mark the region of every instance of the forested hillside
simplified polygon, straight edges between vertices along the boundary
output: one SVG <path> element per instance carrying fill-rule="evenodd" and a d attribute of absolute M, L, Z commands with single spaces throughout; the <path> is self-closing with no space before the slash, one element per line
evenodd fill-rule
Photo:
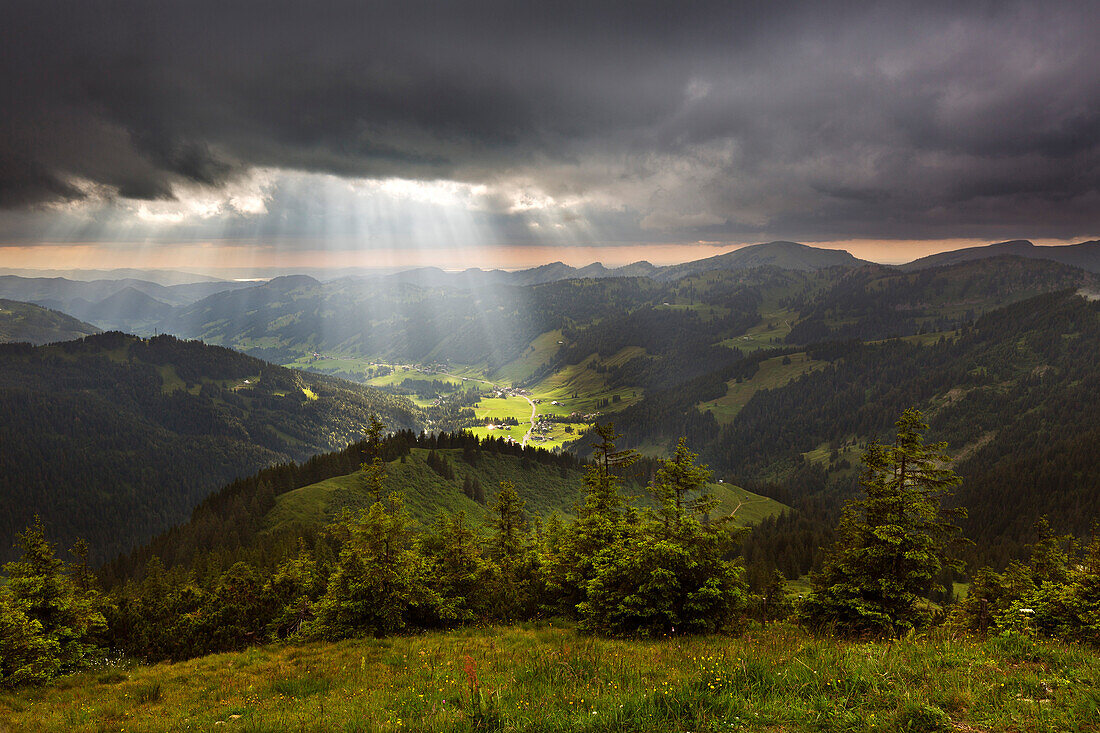
<path fill-rule="evenodd" d="M 192 508 L 210 492 L 229 481 L 272 464 L 302 459 L 358 439 L 374 412 L 398 428 L 421 428 L 422 412 L 407 400 L 331 378 L 292 371 L 222 348 L 163 336 L 145 340 L 115 332 L 44 347 L 14 344 L 0 345 L 0 500 L 6 509 L 0 517 L 0 543 L 6 556 L 16 533 L 39 513 L 57 539 L 67 546 L 79 536 L 89 541 L 94 557 L 104 560 L 185 518 Z"/>
<path fill-rule="evenodd" d="M 563 329 L 568 337 L 601 323 L 630 316 L 635 328 L 645 326 L 655 339 L 679 332 L 682 323 L 672 318 L 652 326 L 643 322 L 649 308 L 686 309 L 715 342 L 742 332 L 755 323 L 745 311 L 767 289 L 814 281 L 821 272 L 827 280 L 863 263 L 847 254 L 789 243 L 772 243 L 670 268 L 632 267 L 610 274 L 605 268 L 569 268 L 559 263 L 517 273 L 446 273 L 424 270 L 381 278 L 351 277 L 323 283 L 308 277 L 278 278 L 262 286 L 218 294 L 173 312 L 159 324 L 161 330 L 228 346 L 275 361 L 290 360 L 313 351 L 411 361 L 443 361 L 487 365 L 490 372 L 511 362 L 540 334 Z M 606 335 L 613 332 L 612 322 L 599 329 Z"/>
<path fill-rule="evenodd" d="M 74 339 L 101 332 L 99 328 L 68 315 L 32 304 L 16 301 L 0 299 L 0 343 L 9 342 L 25 342 L 37 345 Z"/>
<path fill-rule="evenodd" d="M 787 499 L 822 494 L 830 507 L 855 486 L 854 456 L 867 437 L 886 435 L 894 416 L 907 405 L 920 405 L 930 417 L 931 436 L 949 442 L 964 482 L 955 499 L 971 513 L 963 528 L 977 543 L 971 558 L 1001 564 L 1022 554 L 1036 518 L 1046 513 L 1058 529 L 1086 534 L 1094 517 L 1100 515 L 1100 499 L 1094 490 L 1100 471 L 1100 384 L 1095 359 L 1100 350 L 1100 304 L 1069 291 L 1040 296 L 987 313 L 959 330 L 908 339 L 830 342 L 807 346 L 804 353 L 814 367 L 789 382 L 754 392 L 731 420 L 719 425 L 712 412 L 697 408 L 760 379 L 760 360 L 783 351 L 767 352 L 745 362 L 741 374 L 724 371 L 674 390 L 655 393 L 617 415 L 617 424 L 632 441 L 667 441 L 683 433 L 700 445 L 703 457 L 733 481 L 756 487 L 772 481 L 774 494 Z"/>
<path fill-rule="evenodd" d="M 281 359 L 311 350 L 378 355 L 390 359 L 477 365 L 486 375 L 501 374 L 537 391 L 555 387 L 561 405 L 587 400 L 615 422 L 629 443 L 660 455 L 683 435 L 714 468 L 737 484 L 761 488 L 770 483 L 785 497 L 825 496 L 826 515 L 855 484 L 857 442 L 887 430 L 899 409 L 918 404 L 931 416 L 932 431 L 962 453 L 961 471 L 974 479 L 963 492 L 977 518 L 998 503 L 990 489 L 978 490 L 977 473 L 1009 456 L 1006 436 L 1022 430 L 1024 460 L 1044 428 L 1027 422 L 1083 388 L 1074 377 L 1086 372 L 1090 345 L 1076 351 L 1067 347 L 1092 337 L 1089 328 L 1064 330 L 1066 350 L 1021 351 L 1014 343 L 1041 340 L 1058 331 L 1060 318 L 1080 318 L 1070 292 L 1100 290 L 1096 274 L 1050 261 L 1001 255 L 910 272 L 877 265 L 802 270 L 770 266 L 742 269 L 684 270 L 667 283 L 653 277 L 558 281 L 523 287 L 460 288 L 407 281 L 365 295 L 362 281 L 348 280 L 325 284 L 301 277 L 207 299 L 188 309 L 190 333 Z M 1039 501 L 1033 496 L 1010 517 L 979 524 L 992 542 L 982 544 L 982 556 L 1001 564 L 1020 554 Z M 1053 522 L 1080 533 L 1076 482 L 1071 480 L 1049 504 Z M 350 363 L 337 358 L 309 363 L 312 368 L 350 369 Z M 630 399 L 612 404 L 598 399 L 611 391 Z M 984 400 L 990 413 L 971 418 L 972 406 Z M 1030 304 L 995 315 L 998 310 L 1027 299 Z M 1043 390 L 1035 389 L 1033 371 L 1042 376 Z M 803 552 L 798 572 L 809 569 Z M 1048 476 L 1049 487 L 1066 483 Z M 1042 298 L 1060 290 L 1068 295 Z"/>
<path fill-rule="evenodd" d="M 110 563 L 108 576 L 117 582 L 140 573 L 151 558 L 156 557 L 168 567 L 225 568 L 242 559 L 267 571 L 296 551 L 301 543 L 316 546 L 327 524 L 369 506 L 371 499 L 362 465 L 370 450 L 368 441 L 359 441 L 340 451 L 313 456 L 308 461 L 269 468 L 225 486 L 196 507 L 188 521 L 175 526 L 129 554 Z M 422 531 L 430 530 L 443 517 L 461 512 L 478 528 L 491 519 L 489 508 L 505 482 L 514 485 L 530 516 L 538 523 L 573 516 L 582 497 L 583 465 L 574 455 L 521 446 L 494 438 L 480 439 L 466 432 L 422 434 L 401 430 L 384 439 L 378 453 L 385 463 L 385 491 L 399 495 Z M 732 515 L 738 525 L 749 525 L 778 514 L 786 508 L 778 502 L 730 485 L 712 484 L 708 489 L 718 500 L 715 517 Z M 640 507 L 653 506 L 645 488 L 659 466 L 655 460 L 643 457 L 624 471 L 631 499 Z"/>

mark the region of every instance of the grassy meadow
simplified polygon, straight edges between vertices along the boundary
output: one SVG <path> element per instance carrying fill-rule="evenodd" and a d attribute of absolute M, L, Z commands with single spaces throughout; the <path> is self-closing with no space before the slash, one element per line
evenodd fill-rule
<path fill-rule="evenodd" d="M 581 497 L 581 474 L 538 463 L 527 463 L 515 456 L 484 454 L 474 467 L 461 460 L 461 450 L 441 449 L 436 452 L 450 462 L 455 471 L 454 480 L 444 479 L 427 465 L 428 450 L 414 449 L 404 462 L 396 460 L 387 465 L 387 487 L 401 494 L 406 508 L 422 525 L 430 526 L 441 513 L 451 514 L 461 511 L 477 523 L 487 516 L 485 507 L 463 493 L 462 484 L 467 474 L 479 481 L 489 499 L 496 495 L 502 481 L 508 481 L 521 488 L 528 512 L 546 520 L 555 512 L 568 517 Z M 363 505 L 365 480 L 361 472 L 323 480 L 279 495 L 274 506 L 262 520 L 263 531 L 288 531 L 296 528 L 320 526 L 335 519 L 345 508 L 355 510 Z M 733 516 L 737 526 L 745 526 L 782 512 L 788 507 L 776 501 L 731 484 L 710 483 L 708 491 L 719 501 L 714 517 Z M 642 494 L 639 499 L 644 505 L 648 500 Z"/>
<path fill-rule="evenodd" d="M 779 389 L 799 377 L 823 366 L 824 362 L 813 361 L 804 351 L 789 355 L 771 358 L 761 362 L 759 370 L 752 378 L 738 382 L 734 379 L 728 382 L 726 394 L 714 400 L 701 403 L 696 406 L 702 412 L 711 411 L 718 423 L 731 423 L 738 413 L 758 391 L 766 389 Z"/>
<path fill-rule="evenodd" d="M 50 687 L 0 694 L 0 718 L 10 731 L 126 732 L 181 731 L 773 731 L 1100 731 L 1100 656 L 1094 650 L 1015 637 L 982 641 L 924 637 L 887 642 L 859 643 L 812 638 L 790 625 L 757 626 L 737 637 L 670 638 L 638 641 L 595 639 L 549 623 L 519 627 L 470 628 L 389 639 L 359 639 L 330 644 L 274 645 L 176 663 L 151 666 L 108 665 L 62 679 Z"/>
<path fill-rule="evenodd" d="M 558 468 L 538 463 L 526 463 L 514 456 L 488 454 L 481 456 L 475 468 L 461 460 L 461 450 L 443 449 L 436 452 L 451 463 L 456 473 L 454 480 L 446 480 L 427 465 L 428 450 L 414 449 L 404 462 L 396 460 L 387 464 L 386 484 L 389 490 L 401 494 L 407 510 L 424 525 L 430 526 L 441 513 L 452 514 L 461 511 L 476 522 L 486 517 L 486 508 L 463 493 L 461 484 L 467 475 L 477 479 L 490 500 L 498 492 L 502 481 L 508 481 L 522 488 L 527 511 L 534 515 L 548 517 L 557 510 L 565 515 L 580 498 L 579 473 L 564 473 Z M 279 495 L 273 508 L 262 520 L 266 531 L 288 530 L 298 527 L 317 527 L 335 519 L 345 508 L 355 510 L 364 506 L 364 479 L 362 472 L 334 477 Z M 782 511 L 783 505 L 770 506 L 765 498 L 746 492 L 746 512 L 761 510 L 770 514 Z"/>
<path fill-rule="evenodd" d="M 485 393 L 485 397 L 471 406 L 478 420 L 516 418 L 517 425 L 476 426 L 467 429 L 479 437 L 511 438 L 520 443 L 531 428 L 531 404 L 521 396 L 491 397 L 492 389 L 511 387 L 527 378 L 541 367 L 557 351 L 561 331 L 550 331 L 536 338 L 516 360 L 488 375 L 483 365 L 452 365 L 447 368 L 447 374 L 421 371 L 420 366 L 387 364 L 393 371 L 383 376 L 367 377 L 367 372 L 381 362 L 371 358 L 327 355 L 321 358 L 305 356 L 287 364 L 288 367 L 318 371 L 352 379 L 373 387 L 393 387 L 408 379 L 415 381 L 442 381 L 464 388 L 476 388 Z M 641 398 L 641 390 L 624 387 L 613 390 L 608 388 L 604 377 L 595 370 L 596 363 L 616 366 L 646 352 L 638 347 L 630 347 L 602 361 L 595 353 L 578 364 L 566 366 L 531 387 L 530 398 L 540 401 L 536 410 L 537 414 L 567 416 L 574 412 L 610 414 L 633 404 Z M 591 427 L 591 423 L 574 423 L 567 428 L 565 423 L 554 423 L 546 433 L 530 436 L 530 444 L 552 450 L 572 441 Z M 410 395 L 409 399 L 422 408 L 433 404 L 433 399 Z M 618 402 L 602 406 L 600 401 L 618 398 Z"/>

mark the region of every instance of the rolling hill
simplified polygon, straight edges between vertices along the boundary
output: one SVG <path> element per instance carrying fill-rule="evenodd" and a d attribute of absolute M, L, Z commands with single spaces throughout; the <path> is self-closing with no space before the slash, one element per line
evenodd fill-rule
<path fill-rule="evenodd" d="M 240 556 L 242 551 L 259 562 L 270 562 L 295 550 L 300 538 L 316 538 L 326 524 L 370 504 L 363 473 L 359 468 L 367 444 L 360 442 L 338 452 L 317 456 L 304 463 L 271 468 L 227 486 L 201 503 L 187 520 L 111 565 L 110 573 L 119 579 L 139 570 L 154 555 L 169 566 L 193 564 L 202 554 Z M 464 512 L 476 528 L 489 518 L 487 506 L 499 491 L 502 480 L 511 482 L 526 504 L 525 511 L 534 522 L 547 521 L 554 513 L 569 519 L 582 495 L 583 467 L 572 454 L 555 454 L 541 449 L 508 444 L 498 439 L 478 439 L 468 434 L 418 435 L 403 430 L 389 437 L 385 443 L 387 491 L 401 494 L 405 506 L 423 529 L 434 527 L 440 515 Z M 744 527 L 780 513 L 786 508 L 778 502 L 729 484 L 712 483 L 708 490 L 720 501 L 716 516 L 733 516 L 736 523 Z M 631 475 L 628 490 L 639 506 L 648 506 L 644 484 L 653 462 L 644 462 Z"/>
<path fill-rule="evenodd" d="M 736 271 L 764 267 L 772 267 L 785 270 L 808 271 L 836 267 L 853 268 L 872 263 L 856 258 L 846 251 L 818 248 L 794 242 L 778 241 L 747 246 L 721 255 L 662 268 L 652 275 L 660 281 L 672 281 L 687 276 L 718 270 Z"/>
<path fill-rule="evenodd" d="M 101 332 L 99 328 L 68 315 L 32 304 L 16 301 L 0 299 L 0 342 L 24 342 L 38 345 L 75 339 Z"/>
<path fill-rule="evenodd" d="M 971 514 L 963 529 L 982 547 L 982 560 L 1001 564 L 1022 553 L 1034 520 L 1046 513 L 1058 529 L 1085 534 L 1100 511 L 1100 496 L 1093 490 L 1100 475 L 1100 384 L 1094 358 L 1100 351 L 1100 304 L 1069 289 L 1034 297 L 994 309 L 956 329 L 901 338 L 833 341 L 761 352 L 729 367 L 668 390 L 654 390 L 615 416 L 616 426 L 633 445 L 663 446 L 684 434 L 719 475 L 753 489 L 770 481 L 786 489 L 769 495 L 787 497 L 828 496 L 832 506 L 854 489 L 855 469 L 865 440 L 888 437 L 893 421 L 908 406 L 924 410 L 931 427 L 930 440 L 947 440 L 964 480 L 957 499 Z"/>
<path fill-rule="evenodd" d="M 1070 307 L 1061 301 L 1042 301 L 1043 293 L 1100 289 L 1097 275 L 1054 262 L 1004 255 L 918 271 L 872 265 L 795 269 L 773 265 L 736 269 L 708 269 L 664 283 L 649 277 L 567 279 L 533 285 L 459 288 L 431 282 L 438 273 L 422 272 L 422 281 L 349 277 L 325 283 L 307 276 L 282 277 L 260 285 L 221 292 L 171 311 L 160 327 L 285 363 L 336 369 L 360 379 L 382 373 L 378 361 L 444 365 L 424 376 L 423 383 L 441 371 L 517 383 L 548 397 L 539 412 L 567 422 L 583 407 L 585 422 L 612 417 L 630 442 L 658 454 L 682 434 L 726 480 L 752 488 L 770 480 L 796 487 L 799 495 L 851 484 L 852 471 L 827 469 L 855 456 L 852 444 L 885 431 L 901 408 L 915 403 L 939 415 L 955 414 L 946 395 L 970 391 L 975 369 L 999 369 L 1010 392 L 1026 382 L 1026 369 L 1044 366 L 1017 361 L 1010 339 L 1038 339 L 1046 328 L 1057 330 L 1056 320 L 1020 334 L 1014 322 L 977 345 L 974 327 L 990 314 L 1027 298 L 1059 311 Z M 351 437 L 307 439 L 304 434 L 332 430 L 318 419 L 303 432 L 297 413 L 263 427 L 244 413 L 225 419 L 244 384 L 208 386 L 158 365 L 159 390 L 181 400 L 218 394 L 214 407 L 185 406 L 152 421 L 164 429 L 171 420 L 197 420 L 202 426 L 189 437 L 247 435 L 252 467 L 335 447 Z M 959 428 L 943 433 L 975 461 L 997 441 Z M 1023 391 L 1019 400 L 1005 402 L 996 419 L 1005 427 L 1018 418 L 1008 404 L 1031 414 L 1046 407 L 1046 399 Z M 801 245 L 778 245 L 755 251 L 804 253 Z M 1080 373 L 1083 362 L 1068 363 L 1049 374 Z M 218 481 L 248 472 L 242 468 L 230 473 L 223 455 Z M 847 258 L 848 254 L 808 248 L 814 257 Z M 307 391 L 279 388 L 280 398 Z M 114 381 L 129 385 L 136 377 L 118 377 Z M 69 399 L 62 389 L 48 399 Z M 427 406 L 433 395 L 417 397 Z M 155 429 L 147 435 L 167 440 Z"/>
<path fill-rule="evenodd" d="M 163 336 L 146 340 L 113 332 L 48 346 L 0 345 L 0 500 L 7 509 L 0 518 L 0 552 L 9 557 L 13 539 L 39 513 L 63 546 L 80 536 L 88 540 L 97 559 L 110 557 L 184 519 L 194 505 L 216 488 L 265 466 L 295 460 L 340 447 L 360 437 L 371 413 L 379 413 L 392 428 L 422 428 L 422 411 L 407 400 L 333 378 L 287 370 L 229 350 Z"/>

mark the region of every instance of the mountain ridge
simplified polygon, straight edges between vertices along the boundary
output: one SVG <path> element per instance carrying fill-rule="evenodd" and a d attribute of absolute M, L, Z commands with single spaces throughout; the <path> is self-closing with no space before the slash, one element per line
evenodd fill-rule
<path fill-rule="evenodd" d="M 1010 240 L 981 246 L 964 248 L 925 256 L 899 266 L 902 270 L 911 271 L 956 264 L 963 262 L 1000 256 L 1011 255 L 1033 259 L 1050 260 L 1096 273 L 1100 273 L 1100 240 L 1094 240 L 1067 245 L 1036 245 L 1028 240 Z"/>
<path fill-rule="evenodd" d="M 80 320 L 70 315 L 35 304 L 5 299 L 0 299 L 0 343 L 14 343 L 23 342 L 39 345 L 62 341 L 66 341 L 101 332 L 100 328 Z"/>
<path fill-rule="evenodd" d="M 316 453 L 340 448 L 360 437 L 373 412 L 395 428 L 426 428 L 422 411 L 406 399 L 330 377 L 286 369 L 225 348 L 163 336 L 148 339 L 112 332 L 47 346 L 0 344 L 0 503 L 7 508 L 0 518 L 0 556 L 9 557 L 14 536 L 39 513 L 64 544 L 84 536 L 100 560 L 123 551 L 184 518 L 205 495 L 235 478 L 287 460 L 304 461 Z"/>

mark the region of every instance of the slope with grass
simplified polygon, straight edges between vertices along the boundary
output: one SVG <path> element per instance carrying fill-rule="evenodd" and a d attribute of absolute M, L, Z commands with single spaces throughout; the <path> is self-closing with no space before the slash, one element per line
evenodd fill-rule
<path fill-rule="evenodd" d="M 416 448 L 404 458 L 387 463 L 387 490 L 400 493 L 407 509 L 423 525 L 431 525 L 441 513 L 465 512 L 475 523 L 487 517 L 485 505 L 493 500 L 504 480 L 515 485 L 530 515 L 545 519 L 556 513 L 568 518 L 582 497 L 582 471 L 550 465 L 512 455 L 480 451 L 473 460 L 463 457 L 463 450 L 439 448 L 433 454 L 445 460 L 454 477 L 446 478 L 428 465 L 429 449 Z M 273 508 L 261 521 L 264 531 L 271 533 L 316 529 L 337 517 L 345 509 L 353 511 L 367 505 L 366 482 L 362 471 L 331 478 L 279 495 Z M 720 503 L 713 518 L 729 517 L 739 526 L 745 526 L 782 512 L 786 506 L 733 485 L 714 483 L 708 489 Z M 480 503 L 462 492 L 468 478 L 477 482 L 485 495 Z M 649 503 L 643 487 L 635 486 L 627 493 L 638 495 L 636 501 L 643 506 Z"/>
<path fill-rule="evenodd" d="M 141 733 L 182 730 L 346 732 L 453 731 L 607 732 L 638 731 L 760 732 L 847 731 L 854 733 L 984 731 L 1060 731 L 1082 733 L 1100 730 L 1099 655 L 1089 648 L 1010 637 L 982 641 L 933 637 L 861 644 L 809 637 L 785 624 L 752 629 L 743 635 L 628 641 L 584 637 L 553 624 L 468 629 L 386 639 L 357 639 L 331 644 L 276 645 L 151 667 L 112 663 L 59 681 L 52 688 L 0 694 L 0 716 L 14 730 L 29 733 L 121 731 Z"/>
<path fill-rule="evenodd" d="M 526 510 L 532 515 L 546 517 L 555 512 L 569 514 L 581 496 L 581 473 L 574 469 L 565 469 L 510 455 L 481 452 L 472 460 L 463 460 L 463 451 L 455 449 L 434 450 L 436 456 L 445 460 L 453 473 L 453 478 L 446 478 L 427 464 L 429 450 L 417 448 L 404 458 L 387 463 L 386 483 L 388 491 L 400 493 L 407 509 L 423 525 L 431 525 L 441 512 L 448 513 L 463 511 L 476 522 L 486 517 L 485 505 L 499 492 L 501 481 L 513 482 L 526 504 Z M 277 532 L 298 527 L 317 528 L 338 516 L 344 509 L 353 510 L 364 507 L 369 501 L 362 472 L 335 477 L 288 492 L 277 497 L 275 507 L 261 520 L 267 532 Z M 462 492 L 467 477 L 478 482 L 484 493 L 484 503 L 479 503 Z"/>
<path fill-rule="evenodd" d="M 732 422 L 747 402 L 760 390 L 781 388 L 797 378 L 824 366 L 826 362 L 814 361 L 806 352 L 798 352 L 788 355 L 778 356 L 762 361 L 757 372 L 747 379 L 737 378 L 728 381 L 725 395 L 716 399 L 700 403 L 696 406 L 699 411 L 712 413 L 717 421 L 723 424 Z"/>

